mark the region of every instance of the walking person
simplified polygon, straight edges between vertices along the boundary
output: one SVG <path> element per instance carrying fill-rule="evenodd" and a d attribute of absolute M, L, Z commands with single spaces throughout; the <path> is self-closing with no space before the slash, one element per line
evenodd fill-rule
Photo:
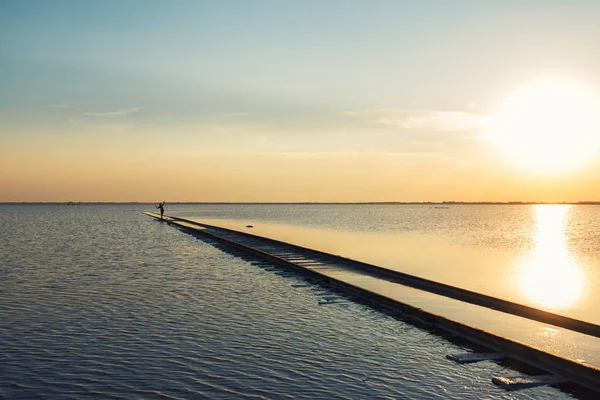
<path fill-rule="evenodd" d="M 160 210 L 161 218 L 162 219 L 163 219 L 164 209 L 165 201 L 161 202 L 163 203 L 158 203 L 158 206 L 155 207 Z"/>

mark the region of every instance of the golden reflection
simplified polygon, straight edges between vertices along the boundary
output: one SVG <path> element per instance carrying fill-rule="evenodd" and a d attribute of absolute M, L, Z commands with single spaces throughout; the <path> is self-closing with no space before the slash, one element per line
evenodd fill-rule
<path fill-rule="evenodd" d="M 519 284 L 521 292 L 537 305 L 550 308 L 561 309 L 571 306 L 581 297 L 584 283 L 583 271 L 573 258 L 568 249 L 565 233 L 565 227 L 571 205 L 534 205 L 536 220 L 536 227 L 534 235 L 534 249 L 527 259 L 521 266 L 519 277 Z"/>

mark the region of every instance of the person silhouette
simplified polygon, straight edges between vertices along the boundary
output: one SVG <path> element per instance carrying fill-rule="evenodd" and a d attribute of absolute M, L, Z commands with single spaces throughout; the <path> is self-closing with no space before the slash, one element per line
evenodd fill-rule
<path fill-rule="evenodd" d="M 155 207 L 160 210 L 161 218 L 162 219 L 163 219 L 164 209 L 165 201 L 161 202 L 163 203 L 158 203 L 158 206 Z"/>

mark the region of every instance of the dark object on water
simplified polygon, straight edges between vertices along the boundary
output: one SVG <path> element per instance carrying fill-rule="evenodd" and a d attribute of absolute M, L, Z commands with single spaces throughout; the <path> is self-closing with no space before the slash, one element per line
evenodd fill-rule
<path fill-rule="evenodd" d="M 509 390 L 516 390 L 533 387 L 557 384 L 569 381 L 563 377 L 555 375 L 540 375 L 536 376 L 523 377 L 521 376 L 515 377 L 493 377 L 492 382 L 497 385 Z"/>
<path fill-rule="evenodd" d="M 471 363 L 488 360 L 498 360 L 502 359 L 506 357 L 503 353 L 464 353 L 458 354 L 446 355 L 446 358 L 454 361 L 461 364 Z"/>
<path fill-rule="evenodd" d="M 247 225 L 246 228 L 253 228 L 253 225 Z"/>

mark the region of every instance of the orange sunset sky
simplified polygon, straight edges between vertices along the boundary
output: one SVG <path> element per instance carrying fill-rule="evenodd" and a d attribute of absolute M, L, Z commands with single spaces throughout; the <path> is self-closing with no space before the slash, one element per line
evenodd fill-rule
<path fill-rule="evenodd" d="M 318 201 L 351 202 L 374 201 L 565 201 L 600 200 L 600 13 L 600 1 L 483 1 L 379 1 L 372 4 L 361 1 L 244 2 L 240 1 L 110 2 L 33 1 L 0 3 L 0 201 L 192 201 L 289 202 Z"/>

